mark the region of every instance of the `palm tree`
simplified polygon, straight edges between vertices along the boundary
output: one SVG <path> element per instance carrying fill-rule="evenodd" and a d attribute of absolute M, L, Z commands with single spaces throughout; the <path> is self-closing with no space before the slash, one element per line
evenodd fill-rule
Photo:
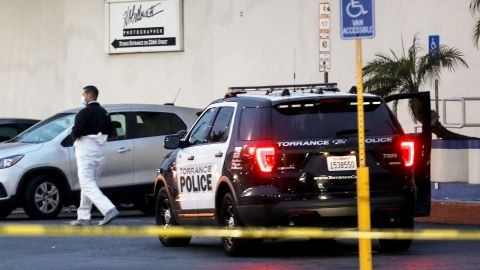
<path fill-rule="evenodd" d="M 476 23 L 474 27 L 473 36 L 474 45 L 478 48 L 479 48 L 480 38 L 480 17 L 475 18 L 477 19 Z M 477 16 L 475 15 L 480 14 L 480 0 L 471 0 L 470 7 L 469 5 L 470 10 L 472 13 L 472 15 Z"/>
<path fill-rule="evenodd" d="M 418 39 L 416 35 L 413 39 L 413 44 L 409 47 L 406 53 L 404 48 L 401 56 L 390 49 L 391 55 L 378 53 L 373 60 L 369 61 L 363 69 L 364 85 L 366 91 L 385 97 L 393 94 L 410 93 L 419 92 L 421 87 L 428 83 L 438 80 L 443 69 L 454 71 L 457 66 L 469 67 L 463 58 L 463 53 L 457 49 L 442 45 L 435 51 L 431 54 L 420 55 L 421 49 L 418 43 Z M 451 132 L 441 125 L 437 117 L 432 117 L 432 132 L 440 138 L 447 139 L 472 139 L 470 137 Z M 420 103 L 414 99 L 409 100 L 409 108 L 412 115 L 418 121 L 423 122 L 421 115 L 422 108 Z M 393 103 L 393 109 L 396 114 L 398 103 Z M 431 115 L 438 115 L 434 110 Z"/>

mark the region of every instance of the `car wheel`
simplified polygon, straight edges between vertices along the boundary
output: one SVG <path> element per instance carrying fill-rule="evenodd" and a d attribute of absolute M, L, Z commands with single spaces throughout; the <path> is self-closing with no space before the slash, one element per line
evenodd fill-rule
<path fill-rule="evenodd" d="M 157 194 L 155 211 L 156 225 L 165 227 L 177 225 L 174 216 L 171 206 L 167 191 L 163 186 Z M 191 240 L 191 237 L 181 238 L 176 238 L 163 236 L 159 236 L 159 239 L 163 246 L 170 247 L 181 246 L 185 246 L 189 244 Z"/>
<path fill-rule="evenodd" d="M 385 252 L 392 252 L 405 251 L 409 249 L 412 243 L 412 239 L 403 239 L 399 240 L 391 239 L 378 239 L 381 250 Z M 382 228 L 397 228 L 407 230 L 413 230 L 414 226 L 414 219 L 413 214 L 406 214 L 399 216 L 396 221 L 387 223 L 386 221 L 383 223 Z"/>
<path fill-rule="evenodd" d="M 46 175 L 40 175 L 32 178 L 27 185 L 24 194 L 24 209 L 26 213 L 30 218 L 39 219 L 44 219 L 55 218 L 61 210 L 63 206 L 63 195 L 59 184 L 53 177 Z"/>
<path fill-rule="evenodd" d="M 238 216 L 236 208 L 233 197 L 231 193 L 226 193 L 223 198 L 220 210 L 220 225 L 230 229 L 237 227 L 241 225 Z M 224 250 L 228 255 L 233 256 L 238 256 L 243 255 L 246 251 L 248 246 L 254 242 L 249 239 L 230 237 L 222 237 L 222 245 Z"/>

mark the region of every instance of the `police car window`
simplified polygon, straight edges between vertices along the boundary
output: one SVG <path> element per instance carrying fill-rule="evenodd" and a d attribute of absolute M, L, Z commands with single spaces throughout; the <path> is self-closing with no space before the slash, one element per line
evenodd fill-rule
<path fill-rule="evenodd" d="M 274 139 L 300 139 L 323 138 L 330 138 L 354 136 L 358 136 L 357 125 L 357 107 L 354 102 L 326 103 L 312 103 L 308 104 L 297 104 L 277 105 L 272 113 L 272 130 Z M 365 132 L 366 136 L 371 136 L 392 135 L 397 134 L 401 131 L 396 123 L 391 116 L 386 105 L 375 102 L 365 105 Z"/>
<path fill-rule="evenodd" d="M 127 127 L 126 114 L 124 113 L 110 113 L 112 124 L 114 131 L 114 136 L 108 139 L 110 140 L 108 141 L 124 140 L 129 138 L 129 136 L 127 136 Z"/>
<path fill-rule="evenodd" d="M 206 111 L 196 123 L 192 130 L 188 140 L 190 144 L 197 144 L 208 143 L 208 135 L 212 126 L 213 121 L 218 110 L 218 108 L 211 108 Z"/>
<path fill-rule="evenodd" d="M 212 128 L 207 139 L 210 142 L 225 142 L 228 138 L 229 128 L 234 109 L 233 107 L 222 107 L 218 113 L 216 117 Z"/>
<path fill-rule="evenodd" d="M 241 119 L 239 131 L 239 136 L 241 140 L 262 140 L 269 139 L 270 135 L 270 112 L 270 108 L 243 108 L 241 115 Z"/>
<path fill-rule="evenodd" d="M 146 137 L 159 136 L 177 133 L 178 131 L 186 129 L 186 125 L 177 115 L 173 113 L 157 112 L 135 112 L 136 116 L 135 137 L 138 138 Z"/>

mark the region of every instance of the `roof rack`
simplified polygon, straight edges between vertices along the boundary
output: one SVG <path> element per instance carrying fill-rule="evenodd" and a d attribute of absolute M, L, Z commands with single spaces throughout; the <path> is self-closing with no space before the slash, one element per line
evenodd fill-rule
<path fill-rule="evenodd" d="M 282 91 L 280 96 L 286 96 L 290 95 L 290 89 L 294 92 L 299 91 L 303 92 L 308 91 L 311 93 L 316 93 L 321 94 L 325 91 L 329 91 L 338 92 L 337 83 L 319 83 L 317 84 L 304 84 L 282 85 L 255 86 L 236 87 L 232 87 L 228 88 L 227 96 L 232 97 L 238 94 L 242 94 L 255 91 L 266 91 L 267 95 L 276 91 Z"/>

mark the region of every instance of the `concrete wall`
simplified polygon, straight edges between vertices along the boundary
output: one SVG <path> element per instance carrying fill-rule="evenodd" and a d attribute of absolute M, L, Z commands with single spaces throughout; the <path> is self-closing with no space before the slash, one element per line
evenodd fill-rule
<path fill-rule="evenodd" d="M 323 82 L 323 74 L 318 71 L 318 4 L 327 0 L 184 0 L 184 51 L 180 52 L 109 55 L 105 53 L 105 1 L 98 0 L 0 0 L 0 24 L 2 28 L 2 38 L 0 44 L 0 80 L 2 97 L 0 101 L 0 117 L 14 116 L 44 118 L 60 110 L 78 106 L 82 85 L 96 84 L 101 92 L 100 100 L 104 103 L 122 103 L 126 102 L 159 103 L 171 102 L 181 86 L 182 90 L 176 102 L 179 105 L 204 107 L 213 99 L 222 96 L 229 85 L 281 84 L 293 82 L 294 50 L 296 51 L 296 83 Z M 431 34 L 439 34 L 441 43 L 456 47 L 464 53 L 470 69 L 459 68 L 455 73 L 444 72 L 440 89 L 442 97 L 465 96 L 479 96 L 480 51 L 474 48 L 471 39 L 474 20 L 468 9 L 469 0 L 410 0 L 398 1 L 376 0 L 376 38 L 363 41 L 364 64 L 378 52 L 388 53 L 389 49 L 400 50 L 402 38 L 407 48 L 416 33 L 424 48 L 428 46 L 427 37 Z M 338 82 L 341 88 L 346 90 L 356 83 L 354 42 L 340 40 L 339 0 L 332 0 L 332 70 L 329 81 Z M 478 129 L 461 131 L 467 134 L 480 136 Z M 452 120 L 456 120 L 457 112 L 452 112 Z M 475 107 L 470 114 L 479 115 Z M 425 85 L 424 90 L 431 90 L 431 85 Z"/>
<path fill-rule="evenodd" d="M 431 181 L 441 183 L 450 182 L 460 182 L 472 184 L 480 184 L 480 141 L 476 140 L 465 141 L 445 140 L 435 140 L 432 142 L 431 165 Z"/>

